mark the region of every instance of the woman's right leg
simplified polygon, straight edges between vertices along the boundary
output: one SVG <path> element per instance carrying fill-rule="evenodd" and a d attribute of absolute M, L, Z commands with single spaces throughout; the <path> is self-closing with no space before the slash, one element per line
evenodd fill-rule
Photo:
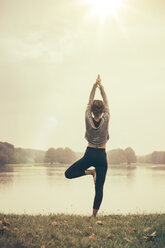
<path fill-rule="evenodd" d="M 85 172 L 87 168 L 89 168 L 91 166 L 85 156 L 83 157 L 79 160 L 77 161 L 68 168 L 65 172 L 65 177 L 70 179 L 73 178 L 79 177 L 85 175 L 89 174 Z"/>
<path fill-rule="evenodd" d="M 97 209 L 97 211 L 100 207 L 103 197 L 103 188 L 106 176 L 107 170 L 107 166 L 101 166 L 103 167 L 99 166 L 101 167 L 96 167 L 96 172 L 97 174 L 95 188 L 95 196 L 93 205 L 93 209 Z"/>

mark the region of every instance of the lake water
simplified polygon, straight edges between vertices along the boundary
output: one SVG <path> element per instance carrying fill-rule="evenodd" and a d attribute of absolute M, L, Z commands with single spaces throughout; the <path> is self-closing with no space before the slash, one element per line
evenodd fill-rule
<path fill-rule="evenodd" d="M 68 166 L 56 166 L 52 167 L 40 166 L 17 166 L 6 166 L 0 169 L 0 213 L 14 213 L 39 214 L 60 213 L 73 214 L 90 215 L 92 212 L 93 201 L 95 193 L 93 179 L 90 175 L 72 179 L 66 179 L 64 176 L 64 172 Z M 107 214 L 146 213 L 165 213 L 165 166 L 155 167 L 157 166 L 137 166 L 133 168 L 127 169 L 123 166 L 112 168 L 109 166 L 104 187 L 104 194 L 102 203 L 99 212 L 101 214 Z"/>

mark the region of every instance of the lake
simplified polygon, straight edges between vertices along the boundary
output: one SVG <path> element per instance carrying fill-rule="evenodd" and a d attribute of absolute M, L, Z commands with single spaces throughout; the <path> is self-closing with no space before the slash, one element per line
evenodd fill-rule
<path fill-rule="evenodd" d="M 25 165 L 11 165 L 0 168 L 0 213 L 10 213 L 43 214 L 58 213 L 73 214 L 90 215 L 92 212 L 93 201 L 95 192 L 94 191 L 94 185 L 92 176 L 88 175 L 73 179 L 68 179 L 64 177 L 64 172 L 68 166 L 51 166 L 47 167 L 42 165 L 33 166 Z M 154 165 L 146 166 L 132 166 L 129 168 L 123 165 L 114 167 L 110 166 L 108 169 L 106 179 L 104 186 L 104 194 L 102 203 L 99 212 L 101 214 L 116 214 L 139 213 L 165 213 L 165 166 L 158 166 Z"/>

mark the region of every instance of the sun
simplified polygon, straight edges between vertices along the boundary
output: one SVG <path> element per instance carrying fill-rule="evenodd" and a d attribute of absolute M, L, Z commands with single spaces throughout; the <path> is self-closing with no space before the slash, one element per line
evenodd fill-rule
<path fill-rule="evenodd" d="M 115 17 L 117 16 L 117 12 L 120 8 L 124 7 L 122 0 L 86 0 L 86 3 L 90 5 L 91 5 L 91 13 L 92 15 L 96 15 L 100 17 L 100 19 L 104 19 L 110 14 L 114 16 Z"/>

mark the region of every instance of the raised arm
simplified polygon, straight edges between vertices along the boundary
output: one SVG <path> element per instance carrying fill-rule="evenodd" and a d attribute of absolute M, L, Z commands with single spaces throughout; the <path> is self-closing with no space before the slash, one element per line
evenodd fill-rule
<path fill-rule="evenodd" d="M 91 117 L 91 108 L 94 98 L 97 86 L 98 84 L 96 83 L 98 82 L 94 83 L 92 89 L 90 93 L 89 100 L 88 105 L 87 103 L 86 113 L 86 117 L 89 116 L 87 117 Z"/>
<path fill-rule="evenodd" d="M 97 82 L 97 83 L 99 86 L 100 92 L 103 99 L 104 104 L 105 108 L 104 112 L 110 114 L 108 101 L 103 85 L 101 83 L 100 75 L 98 75 Z"/>
<path fill-rule="evenodd" d="M 106 113 L 110 114 L 108 101 L 104 88 L 102 84 L 100 87 L 99 85 L 100 92 L 102 96 L 104 104 L 105 110 L 104 108 L 104 112 L 108 112 Z"/>
<path fill-rule="evenodd" d="M 96 90 L 97 86 L 97 83 L 94 83 L 92 89 L 90 93 L 88 105 L 90 105 L 91 106 L 93 102 Z"/>

